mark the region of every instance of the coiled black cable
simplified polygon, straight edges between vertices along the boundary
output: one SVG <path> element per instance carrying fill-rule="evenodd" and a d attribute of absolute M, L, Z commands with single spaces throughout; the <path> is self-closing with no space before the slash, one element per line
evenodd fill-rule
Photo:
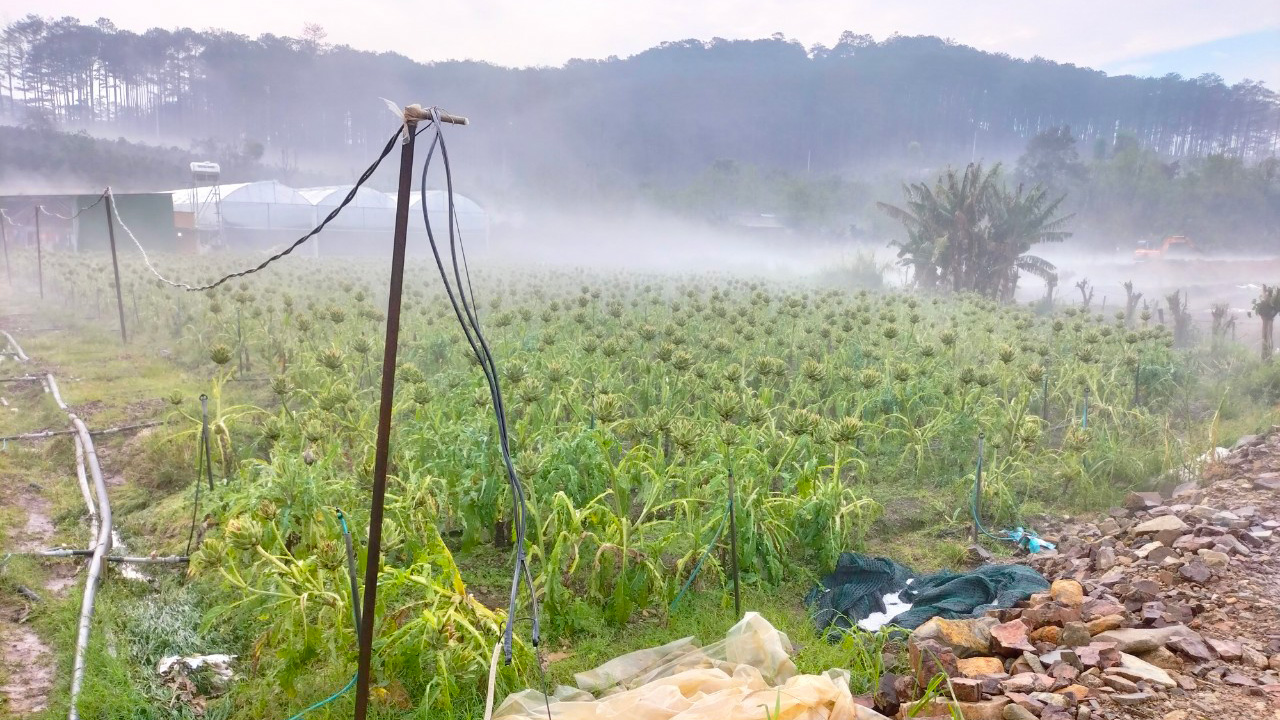
<path fill-rule="evenodd" d="M 515 558 L 507 619 L 504 625 L 503 648 L 506 661 L 509 665 L 512 659 L 513 625 L 516 616 L 518 593 L 522 578 L 529 588 L 532 625 L 531 640 L 536 649 L 540 642 L 540 626 L 537 599 L 525 549 L 528 510 L 526 496 L 513 464 L 505 411 L 498 370 L 488 343 L 481 330 L 460 230 L 456 222 L 452 175 L 447 149 L 437 112 L 433 108 L 431 126 L 435 132 L 423 166 L 420 191 L 422 212 L 429 242 L 448 298 L 469 345 L 485 376 L 497 422 L 501 455 L 512 494 L 512 511 L 515 534 L 514 553 Z M 447 220 L 453 281 L 449 277 L 432 227 L 426 192 L 428 174 L 438 146 L 445 176 L 447 203 Z"/>

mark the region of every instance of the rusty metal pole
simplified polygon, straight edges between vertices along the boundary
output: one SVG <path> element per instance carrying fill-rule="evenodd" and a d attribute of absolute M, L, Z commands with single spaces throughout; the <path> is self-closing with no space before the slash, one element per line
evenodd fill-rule
<path fill-rule="evenodd" d="M 128 344 L 122 296 L 122 292 L 114 232 L 113 216 L 114 210 L 113 197 L 108 188 L 105 199 L 105 206 L 109 241 L 112 259 L 119 319 L 122 344 Z"/>
<path fill-rule="evenodd" d="M 42 263 L 42 246 L 40 226 L 40 215 L 43 210 L 42 206 L 37 205 L 34 213 L 35 223 L 35 232 L 37 251 L 38 278 L 40 298 L 44 299 Z"/>
<path fill-rule="evenodd" d="M 365 720 L 367 714 L 371 675 L 371 649 L 376 617 L 376 592 L 380 565 L 381 541 L 395 376 L 396 372 L 403 276 L 406 248 L 415 136 L 417 121 L 406 114 L 405 136 L 403 140 L 397 201 L 381 387 L 381 396 L 378 420 L 363 602 L 361 617 L 355 708 L 354 720 Z"/>

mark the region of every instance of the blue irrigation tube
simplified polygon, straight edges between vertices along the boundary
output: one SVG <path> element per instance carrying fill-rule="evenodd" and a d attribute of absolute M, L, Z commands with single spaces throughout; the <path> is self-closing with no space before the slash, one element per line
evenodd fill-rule
<path fill-rule="evenodd" d="M 357 636 L 360 634 L 359 596 L 355 570 L 353 545 L 344 513 L 339 509 L 334 509 L 342 529 L 348 557 L 348 572 L 350 577 L 353 613 Z M 354 674 L 349 681 L 339 690 L 323 700 L 319 701 L 291 716 L 288 720 L 298 720 L 308 713 L 325 706 L 341 697 L 354 687 L 358 678 Z"/>
<path fill-rule="evenodd" d="M 1087 386 L 1084 390 L 1084 400 L 1082 420 L 1082 429 L 1088 429 L 1088 415 L 1090 391 Z"/>

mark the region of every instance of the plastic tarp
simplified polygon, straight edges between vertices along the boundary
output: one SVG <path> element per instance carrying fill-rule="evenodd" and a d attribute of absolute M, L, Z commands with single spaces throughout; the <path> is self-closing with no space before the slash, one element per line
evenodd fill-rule
<path fill-rule="evenodd" d="M 532 689 L 509 695 L 496 711 L 495 720 L 547 720 L 549 699 L 551 720 L 764 720 L 783 717 L 787 720 L 883 720 L 883 715 L 853 702 L 846 670 L 833 669 L 819 675 L 799 675 L 791 657 L 793 650 L 789 638 L 756 613 L 747 613 L 719 642 L 703 647 L 692 637 L 623 655 L 587 672 L 575 675 L 576 687 L 559 686 L 549 698 Z"/>
<path fill-rule="evenodd" d="M 884 596 L 897 593 L 900 600 L 911 602 L 911 608 L 891 618 L 889 624 L 911 630 L 932 618 L 957 619 L 980 617 L 989 609 L 1009 607 L 1049 587 L 1048 581 L 1034 569 L 1020 565 L 987 565 L 968 572 L 943 571 L 920 577 L 908 567 L 885 558 L 870 557 L 854 553 L 842 553 L 833 572 L 824 578 L 806 597 L 806 602 L 813 608 L 815 622 L 819 628 L 837 631 L 849 628 L 872 613 L 885 611 Z"/>

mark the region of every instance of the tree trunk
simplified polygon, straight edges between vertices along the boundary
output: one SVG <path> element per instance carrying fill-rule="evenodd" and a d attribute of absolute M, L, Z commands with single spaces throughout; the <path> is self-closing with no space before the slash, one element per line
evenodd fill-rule
<path fill-rule="evenodd" d="M 1273 352 L 1273 332 L 1274 316 L 1262 316 L 1262 358 L 1264 362 L 1271 359 Z"/>

